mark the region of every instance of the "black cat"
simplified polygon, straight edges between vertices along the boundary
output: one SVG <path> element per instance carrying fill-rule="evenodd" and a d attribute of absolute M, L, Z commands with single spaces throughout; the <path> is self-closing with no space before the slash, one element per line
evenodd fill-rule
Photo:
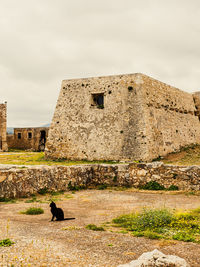
<path fill-rule="evenodd" d="M 57 208 L 55 203 L 52 201 L 50 204 L 51 209 L 52 217 L 51 221 L 55 220 L 54 219 L 55 216 L 57 221 L 66 220 L 71 220 L 76 218 L 64 218 L 64 213 L 62 209 L 61 208 Z"/>

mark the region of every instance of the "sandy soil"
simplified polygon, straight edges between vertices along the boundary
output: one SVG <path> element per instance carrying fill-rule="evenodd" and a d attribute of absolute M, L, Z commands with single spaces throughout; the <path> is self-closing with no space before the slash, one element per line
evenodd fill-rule
<path fill-rule="evenodd" d="M 95 224 L 99 226 L 103 223 L 109 222 L 115 217 L 124 213 L 128 213 L 136 209 L 143 207 L 164 207 L 188 209 L 195 208 L 200 206 L 200 197 L 193 195 L 166 193 L 135 192 L 130 190 L 123 191 L 99 190 L 85 190 L 70 195 L 74 198 L 65 198 L 63 194 L 61 201 L 57 201 L 57 206 L 62 208 L 65 213 L 65 217 L 75 217 L 75 220 L 56 222 L 51 222 L 51 216 L 49 203 L 25 203 L 26 199 L 17 202 L 13 204 L 0 204 L 0 239 L 8 237 L 16 243 L 10 247 L 0 247 L 0 266 L 60 266 L 107 266 L 111 267 L 119 264 L 126 263 L 138 258 L 143 253 L 152 250 L 156 248 L 166 254 L 171 254 L 179 256 L 183 258 L 194 267 L 200 266 L 200 245 L 193 243 L 187 243 L 176 241 L 151 240 L 143 238 L 137 238 L 130 235 L 114 232 L 112 228 L 107 228 L 106 232 L 98 232 L 85 229 L 86 224 Z M 38 215 L 28 215 L 20 214 L 19 212 L 31 206 L 38 206 L 44 209 L 44 214 Z M 44 196 L 40 197 L 43 201 L 49 197 Z"/>

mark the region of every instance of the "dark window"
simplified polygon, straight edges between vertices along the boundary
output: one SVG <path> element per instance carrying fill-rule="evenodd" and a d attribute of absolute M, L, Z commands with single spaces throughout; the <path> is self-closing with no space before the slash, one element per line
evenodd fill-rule
<path fill-rule="evenodd" d="M 21 133 L 19 133 L 17 135 L 19 140 L 20 138 L 21 140 Z"/>
<path fill-rule="evenodd" d="M 31 139 L 32 137 L 32 132 L 28 132 L 28 139 Z"/>
<path fill-rule="evenodd" d="M 102 93 L 100 94 L 92 94 L 92 106 L 97 106 L 97 108 L 102 108 L 103 110 L 104 106 L 104 94 Z"/>

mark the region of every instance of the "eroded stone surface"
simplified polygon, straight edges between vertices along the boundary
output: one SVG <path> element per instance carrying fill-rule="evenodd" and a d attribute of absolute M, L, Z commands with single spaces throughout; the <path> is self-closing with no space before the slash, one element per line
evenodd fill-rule
<path fill-rule="evenodd" d="M 8 150 L 6 134 L 7 128 L 7 103 L 3 103 L 5 104 L 0 104 L 0 151 L 6 151 Z"/>
<path fill-rule="evenodd" d="M 199 121 L 200 107 L 200 99 L 198 95 L 193 95 L 139 73 L 134 74 L 81 79 L 65 80 L 62 82 L 62 86 L 56 107 L 50 130 L 46 148 L 46 156 L 50 158 L 57 158 L 99 160 L 143 160 L 147 161 L 167 154 L 191 143 L 200 143 L 200 125 Z"/>
<path fill-rule="evenodd" d="M 118 265 L 118 267 L 190 267 L 190 265 L 183 259 L 177 256 L 171 255 L 166 255 L 159 251 L 159 250 L 156 249 L 151 252 L 143 253 L 138 259 L 138 260 L 131 261 L 130 263 L 121 265 Z"/>
<path fill-rule="evenodd" d="M 36 193 L 39 190 L 46 187 L 50 190 L 68 190 L 69 185 L 74 187 L 74 185 L 87 188 L 103 184 L 110 186 L 128 186 L 137 188 L 142 186 L 151 181 L 155 181 L 167 188 L 168 188 L 172 185 L 178 186 L 178 190 L 195 191 L 200 190 L 200 166 L 193 166 L 185 168 L 180 166 L 166 165 L 160 162 L 157 162 L 149 164 L 139 164 L 135 163 L 129 164 L 117 164 L 113 165 L 105 164 L 100 165 L 96 164 L 65 166 L 18 166 L 0 165 L 0 177 L 3 177 L 3 181 L 0 184 L 0 197 L 18 197 L 25 196 Z"/>
<path fill-rule="evenodd" d="M 9 149 L 20 149 L 36 151 L 44 151 L 46 142 L 48 136 L 48 132 L 49 128 L 47 127 L 35 127 L 29 128 L 31 127 L 27 128 L 14 128 L 14 134 L 8 134 L 7 137 L 7 141 Z"/>

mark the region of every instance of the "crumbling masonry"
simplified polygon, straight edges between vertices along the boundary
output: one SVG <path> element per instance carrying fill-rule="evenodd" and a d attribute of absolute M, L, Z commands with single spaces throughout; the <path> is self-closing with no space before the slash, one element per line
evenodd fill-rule
<path fill-rule="evenodd" d="M 48 132 L 49 128 L 47 127 L 33 127 L 31 128 L 14 128 L 14 134 L 8 134 L 7 137 L 8 147 L 14 149 L 19 149 L 37 151 L 44 151 L 46 142 L 48 136 Z"/>
<path fill-rule="evenodd" d="M 62 86 L 50 129 L 46 147 L 46 157 L 51 158 L 65 158 L 73 160 L 80 160 L 84 159 L 91 160 L 140 160 L 147 161 L 177 150 L 181 147 L 194 143 L 200 143 L 200 98 L 197 94 L 193 95 L 182 91 L 176 88 L 139 73 L 135 74 L 80 79 L 66 80 L 62 81 Z"/>
<path fill-rule="evenodd" d="M 8 150 L 6 134 L 7 128 L 7 103 L 5 102 L 4 104 L 0 104 L 0 151 L 6 151 Z"/>

